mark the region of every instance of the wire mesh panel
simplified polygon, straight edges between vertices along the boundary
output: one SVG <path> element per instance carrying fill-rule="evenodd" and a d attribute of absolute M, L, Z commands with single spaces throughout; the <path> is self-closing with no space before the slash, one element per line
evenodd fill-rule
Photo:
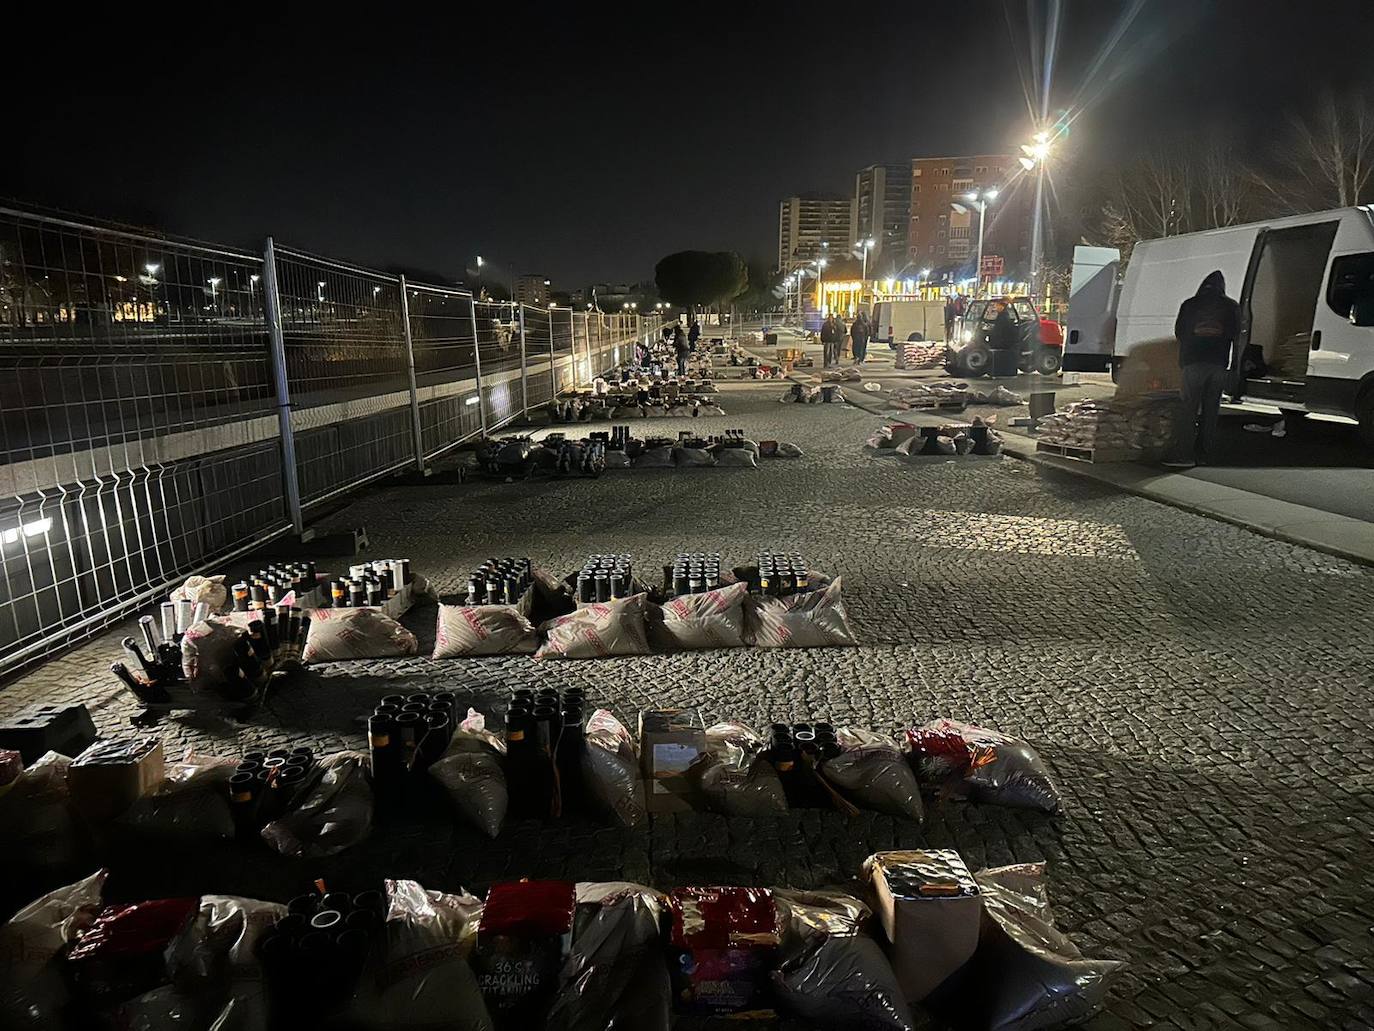
<path fill-rule="evenodd" d="M 508 302 L 477 301 L 476 306 L 477 338 L 481 380 L 482 404 L 486 413 L 486 425 L 489 432 L 507 423 L 522 413 L 525 407 L 522 368 L 522 344 L 520 334 L 518 307 Z"/>
<path fill-rule="evenodd" d="M 554 393 L 557 395 L 576 388 L 579 382 L 576 373 L 573 349 L 573 322 L 575 315 L 570 308 L 550 309 L 551 345 L 554 362 Z"/>
<path fill-rule="evenodd" d="M 8 669 L 99 628 L 197 568 L 282 531 L 286 522 L 264 309 L 261 259 L 253 255 L 11 209 L 0 209 L 0 670 Z"/>
<path fill-rule="evenodd" d="M 408 284 L 408 306 L 417 385 L 424 455 L 430 457 L 481 432 L 481 417 L 476 358 L 473 298 L 469 293 L 441 288 Z"/>
<path fill-rule="evenodd" d="M 524 328 L 527 369 L 526 388 L 527 392 L 526 405 L 532 407 L 548 403 L 555 397 L 553 365 L 552 335 L 550 313 L 546 310 L 528 305 L 522 305 L 522 324 Z"/>
<path fill-rule="evenodd" d="M 277 282 L 301 495 L 304 504 L 316 502 L 414 461 L 414 434 L 411 420 L 408 369 L 398 278 L 278 247 L 276 251 Z"/>

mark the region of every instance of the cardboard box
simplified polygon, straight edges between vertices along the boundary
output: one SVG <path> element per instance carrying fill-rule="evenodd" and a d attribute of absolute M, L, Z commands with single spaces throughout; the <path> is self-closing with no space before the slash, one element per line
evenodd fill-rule
<path fill-rule="evenodd" d="M 639 721 L 640 756 L 645 787 L 645 806 L 650 813 L 668 813 L 692 811 L 693 785 L 686 771 L 705 754 L 704 725 L 698 710 L 691 708 L 641 711 Z"/>
<path fill-rule="evenodd" d="M 89 821 L 102 822 L 120 815 L 138 799 L 152 792 L 164 780 L 164 761 L 162 744 L 159 738 L 148 737 L 133 739 L 106 739 L 97 741 L 80 754 L 68 768 L 68 785 L 74 805 Z"/>
<path fill-rule="evenodd" d="M 981 915 L 980 888 L 956 851 L 942 849 L 921 851 L 890 851 L 877 853 L 867 859 L 863 867 L 870 901 L 892 946 L 890 956 L 895 975 L 908 1001 L 920 1002 L 971 958 L 978 944 Z"/>

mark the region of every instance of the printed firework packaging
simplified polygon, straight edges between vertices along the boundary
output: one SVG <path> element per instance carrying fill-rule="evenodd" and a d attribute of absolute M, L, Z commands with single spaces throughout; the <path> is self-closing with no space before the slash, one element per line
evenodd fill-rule
<path fill-rule="evenodd" d="M 435 649 L 432 657 L 437 659 L 472 655 L 531 654 L 537 650 L 538 636 L 534 626 L 514 605 L 482 605 L 468 606 L 440 605 L 437 619 Z"/>
<path fill-rule="evenodd" d="M 779 938 L 778 912 L 771 892 L 767 889 L 734 887 L 689 887 L 676 889 L 668 896 L 672 921 L 670 971 L 678 1011 L 695 1014 L 736 1014 L 754 1011 L 768 1016 L 767 983 Z"/>
<path fill-rule="evenodd" d="M 539 630 L 547 635 L 547 641 L 536 654 L 536 658 L 595 658 L 616 655 L 641 655 L 650 653 L 645 631 L 645 611 L 647 595 L 636 594 L 626 598 L 590 604 L 572 613 L 558 617 L 543 624 Z"/>
<path fill-rule="evenodd" d="M 542 1026 L 559 984 L 559 972 L 569 953 L 575 905 L 575 884 L 563 881 L 522 881 L 496 884 L 489 890 L 478 928 L 472 965 L 489 1012 L 498 1028 L 521 1029 Z"/>
<path fill-rule="evenodd" d="M 696 709 L 641 710 L 639 726 L 640 756 L 645 782 L 646 809 L 650 812 L 691 812 L 694 787 L 688 772 L 706 753 L 706 739 L 701 717 Z"/>
<path fill-rule="evenodd" d="M 164 778 L 164 761 L 161 741 L 155 738 L 98 740 L 72 761 L 67 773 L 67 781 L 72 800 L 78 810 L 90 820 L 98 822 L 118 816 L 140 798 L 152 792 Z"/>
<path fill-rule="evenodd" d="M 956 851 L 939 849 L 922 851 L 892 851 L 876 853 L 865 861 L 863 875 L 869 886 L 869 900 L 892 946 L 890 955 L 894 972 L 908 1002 L 921 1001 L 970 959 L 978 945 L 981 910 L 979 886 Z"/>

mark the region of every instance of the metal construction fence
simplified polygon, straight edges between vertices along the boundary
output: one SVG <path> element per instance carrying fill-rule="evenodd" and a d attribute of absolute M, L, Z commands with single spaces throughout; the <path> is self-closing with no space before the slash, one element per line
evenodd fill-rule
<path fill-rule="evenodd" d="M 618 364 L 655 326 L 643 318 L 480 300 L 463 290 L 434 286 L 274 245 L 254 253 L 0 207 L 0 675 L 89 634 L 197 572 L 303 527 L 309 507 L 406 467 L 419 469 L 457 445 L 497 429 Z"/>

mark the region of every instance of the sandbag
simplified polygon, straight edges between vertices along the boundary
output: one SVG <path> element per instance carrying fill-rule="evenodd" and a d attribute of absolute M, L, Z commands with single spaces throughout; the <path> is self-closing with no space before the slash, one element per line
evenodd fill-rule
<path fill-rule="evenodd" d="M 735 583 L 709 591 L 670 598 L 660 606 L 648 606 L 646 623 L 650 642 L 659 651 L 688 650 L 745 646 L 745 620 L 743 607 L 748 591 L 748 584 Z"/>
<path fill-rule="evenodd" d="M 70 998 L 60 957 L 81 932 L 90 927 L 101 909 L 106 871 L 102 870 L 76 883 L 62 887 L 25 906 L 0 928 L 0 1025 L 8 1031 L 49 1031 L 63 1026 L 64 1013 Z"/>
<path fill-rule="evenodd" d="M 941 435 L 937 435 L 934 440 L 934 448 L 939 454 L 952 455 L 956 454 L 957 450 L 955 443 L 952 437 Z"/>
<path fill-rule="evenodd" d="M 163 782 L 150 794 L 140 798 L 115 821 L 116 825 L 173 846 L 230 841 L 235 837 L 235 826 L 228 800 L 228 783 L 237 763 L 236 759 L 205 756 L 188 753 L 181 761 L 169 764 Z"/>
<path fill-rule="evenodd" d="M 608 469 L 614 469 L 629 468 L 632 464 L 629 456 L 622 451 L 607 451 L 605 454 L 605 467 Z"/>
<path fill-rule="evenodd" d="M 794 648 L 799 647 L 857 646 L 841 597 L 841 578 L 837 577 L 825 587 L 782 597 L 749 595 L 745 610 L 748 628 L 753 643 L 760 647 Z"/>
<path fill-rule="evenodd" d="M 221 612 L 228 606 L 229 594 L 228 590 L 224 585 L 225 575 L 217 575 L 209 577 L 194 575 L 189 577 L 182 585 L 170 592 L 168 600 L 174 602 L 181 600 L 189 601 L 193 604 L 204 602 L 212 614 Z"/>
<path fill-rule="evenodd" d="M 389 880 L 385 882 L 388 905 L 384 927 L 384 947 L 376 949 L 343 1016 L 343 1026 L 379 1031 L 495 1031 L 468 959 L 482 908 L 481 901 L 470 895 L 426 891 L 415 881 Z"/>
<path fill-rule="evenodd" d="M 666 898 L 652 888 L 624 882 L 585 882 L 576 884 L 577 903 L 571 949 L 560 973 L 560 986 L 543 1026 L 551 1031 L 597 1031 L 619 1027 L 656 1031 L 670 1027 L 671 991 L 663 961 L 658 923 Z M 635 987 L 644 977 L 645 961 L 652 961 L 661 976 L 647 980 L 654 990 L 647 1001 L 642 987 Z M 630 1009 L 636 1019 L 626 1023 Z"/>
<path fill-rule="evenodd" d="M 1085 959 L 1072 941 L 1055 926 L 1046 891 L 1043 862 L 978 871 L 974 876 L 981 891 L 982 918 L 974 957 L 924 1000 L 926 1007 L 958 1031 L 1046 1031 L 1080 1025 L 1101 1009 L 1112 978 L 1126 965 L 1119 961 Z"/>
<path fill-rule="evenodd" d="M 703 403 L 696 406 L 695 413 L 699 417 L 716 416 L 725 416 L 723 408 L 716 404 L 708 403 Z M 713 388 L 702 388 L 705 389 L 715 389 Z"/>
<path fill-rule="evenodd" d="M 429 767 L 429 774 L 442 786 L 459 815 L 491 838 L 498 836 L 508 808 L 508 791 L 501 760 L 506 751 L 503 739 L 486 730 L 484 716 L 470 708 L 468 714 L 456 731 L 444 755 Z"/>
<path fill-rule="evenodd" d="M 803 456 L 804 452 L 797 444 L 789 442 L 778 442 L 775 454 L 777 457 L 792 458 L 798 458 Z"/>
<path fill-rule="evenodd" d="M 193 693 L 219 693 L 226 681 L 225 670 L 238 663 L 236 648 L 238 639 L 245 635 L 246 619 L 243 626 L 234 625 L 231 621 L 235 616 L 245 616 L 249 614 L 230 613 L 225 617 L 198 622 L 185 631 L 181 644 L 183 674 Z"/>
<path fill-rule="evenodd" d="M 897 744 L 893 740 L 866 729 L 841 727 L 838 732 L 839 741 L 845 750 L 839 755 L 824 761 L 820 767 L 822 775 L 850 801 L 857 806 L 887 815 L 921 821 L 924 816 L 918 781 Z"/>
<path fill-rule="evenodd" d="M 783 785 L 773 765 L 761 757 L 767 743 L 751 728 L 741 723 L 723 722 L 707 728 L 705 734 L 707 761 L 696 766 L 695 771 L 699 789 L 708 807 L 714 811 L 728 815 L 757 816 L 785 811 L 788 807 Z"/>
<path fill-rule="evenodd" d="M 309 632 L 302 657 L 305 663 L 326 662 L 413 655 L 419 651 L 416 636 L 390 616 L 375 608 L 360 607 L 356 608 L 324 608 L 313 610 Z"/>
<path fill-rule="evenodd" d="M 560 658 L 564 659 L 593 658 L 615 655 L 641 655 L 650 653 L 645 626 L 646 594 L 641 593 L 603 603 L 591 603 L 573 612 L 545 623 L 538 628 L 547 638 L 536 654 L 537 659 Z"/>
<path fill-rule="evenodd" d="M 673 447 L 672 451 L 673 461 L 676 466 L 712 466 L 716 465 L 716 460 L 710 451 L 698 448 L 682 447 Z"/>
<path fill-rule="evenodd" d="M 674 467 L 672 448 L 668 447 L 645 448 L 636 459 L 634 463 L 636 468 L 670 468 Z"/>
<path fill-rule="evenodd" d="M 370 833 L 373 815 L 373 793 L 368 781 L 366 757 L 357 753 L 338 752 L 321 760 L 316 771 L 316 779 L 303 794 L 303 801 L 292 811 L 264 826 L 260 832 L 263 839 L 280 854 L 297 858 L 321 858 L 335 854 L 365 839 Z"/>
<path fill-rule="evenodd" d="M 7 874 L 0 882 L 0 899 L 8 896 L 16 887 L 54 883 L 54 878 L 73 876 L 83 864 L 86 841 L 68 791 L 67 772 L 72 760 L 55 752 L 47 752 L 28 767 L 0 798 L 0 827 L 4 831 L 0 849 Z M 22 897 L 12 900 L 16 904 L 23 901 Z"/>
<path fill-rule="evenodd" d="M 743 468 L 757 468 L 757 462 L 754 451 L 747 448 L 729 447 L 731 448 L 721 448 L 715 451 L 716 463 L 718 467 Z"/>
<path fill-rule="evenodd" d="M 870 936 L 859 934 L 825 935 L 799 958 L 784 964 L 772 974 L 773 985 L 779 1009 L 807 1021 L 807 1027 L 861 1028 L 870 1031 L 910 1031 L 914 1026 L 911 1012 L 883 949 Z"/>
<path fill-rule="evenodd" d="M 585 746 L 582 756 L 582 769 L 588 793 L 605 813 L 613 817 L 623 826 L 630 827 L 640 823 L 646 816 L 645 804 L 639 778 L 639 763 L 634 741 L 627 729 L 608 710 L 598 709 L 589 718 L 584 731 Z"/>
<path fill-rule="evenodd" d="M 533 654 L 538 648 L 538 634 L 533 624 L 513 605 L 481 605 L 477 606 L 439 605 L 437 618 L 435 647 L 432 657 L 436 659 L 478 655 L 513 654 Z"/>
<path fill-rule="evenodd" d="M 943 718 L 906 732 L 911 762 L 920 780 L 957 793 L 966 793 L 976 801 L 1055 812 L 1061 808 L 1060 794 L 1043 761 L 1028 743 L 997 731 Z"/>

